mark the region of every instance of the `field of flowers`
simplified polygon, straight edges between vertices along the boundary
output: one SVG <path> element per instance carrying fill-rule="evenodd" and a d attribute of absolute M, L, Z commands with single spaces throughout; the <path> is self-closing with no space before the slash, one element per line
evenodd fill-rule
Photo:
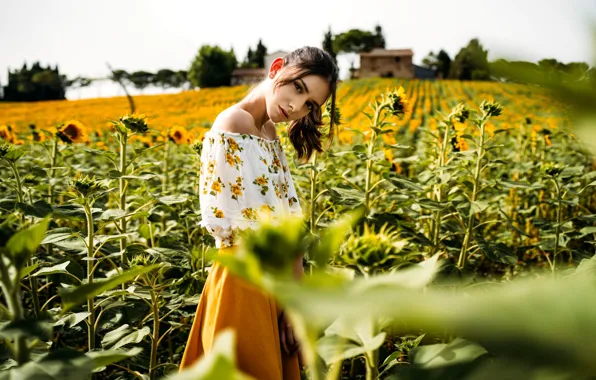
<path fill-rule="evenodd" d="M 221 259 L 237 274 L 274 295 L 287 310 L 303 345 L 306 378 L 316 379 L 589 379 L 596 375 L 596 339 L 593 278 L 596 208 L 594 158 L 574 135 L 564 107 L 531 86 L 503 83 L 369 79 L 345 82 L 339 87 L 340 135 L 327 153 L 315 154 L 309 162 L 298 162 L 283 127 L 279 130 L 305 216 L 304 220 L 286 220 L 282 226 L 267 225 L 246 235 L 246 257 Z M 129 115 L 127 98 L 0 105 L 0 220 L 1 350 L 0 369 L 14 378 L 155 379 L 162 376 L 181 379 L 218 379 L 234 377 L 233 332 L 221 334 L 219 347 L 190 373 L 175 375 L 205 279 L 214 256 L 213 238 L 198 226 L 201 216 L 198 175 L 202 136 L 218 112 L 242 98 L 248 87 L 234 87 L 134 98 L 138 114 Z M 304 247 L 306 279 L 302 284 L 283 276 L 294 255 L 287 247 Z"/>

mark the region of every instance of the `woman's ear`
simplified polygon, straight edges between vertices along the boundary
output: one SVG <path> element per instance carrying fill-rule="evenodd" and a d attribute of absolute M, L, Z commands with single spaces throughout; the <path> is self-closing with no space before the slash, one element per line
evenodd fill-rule
<path fill-rule="evenodd" d="M 271 64 L 269 70 L 269 75 L 268 73 L 269 78 L 273 79 L 278 72 L 284 65 L 283 58 L 279 57 L 278 56 Z"/>

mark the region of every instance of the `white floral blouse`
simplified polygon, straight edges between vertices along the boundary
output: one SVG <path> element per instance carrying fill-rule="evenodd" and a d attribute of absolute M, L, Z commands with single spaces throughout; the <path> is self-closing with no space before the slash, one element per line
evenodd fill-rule
<path fill-rule="evenodd" d="M 205 133 L 201 155 L 200 182 L 200 201 L 202 217 L 200 224 L 215 238 L 216 248 L 223 248 L 238 244 L 238 232 L 247 228 L 256 228 L 260 216 L 267 215 L 274 217 L 283 213 L 302 216 L 302 212 L 280 139 L 271 140 L 253 135 L 215 130 L 210 130 Z"/>

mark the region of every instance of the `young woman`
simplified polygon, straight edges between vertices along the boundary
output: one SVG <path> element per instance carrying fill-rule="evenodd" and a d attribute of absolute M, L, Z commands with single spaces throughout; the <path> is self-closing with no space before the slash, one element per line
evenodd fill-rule
<path fill-rule="evenodd" d="M 287 133 L 299 159 L 307 160 L 315 150 L 322 153 L 322 109 L 330 97 L 331 115 L 335 115 L 335 104 L 338 69 L 333 59 L 326 51 L 313 47 L 303 47 L 273 61 L 264 80 L 252 89 L 247 97 L 219 114 L 210 131 L 206 131 L 201 156 L 200 185 L 201 223 L 215 239 L 218 254 L 232 254 L 238 243 L 238 230 L 256 227 L 260 215 L 281 212 L 302 215 L 301 209 L 283 149 L 277 136 L 275 123 L 290 122 Z M 237 277 L 215 262 L 206 281 L 182 360 L 180 370 L 189 366 L 211 349 L 218 332 L 228 327 L 236 331 L 236 356 L 238 369 L 258 380 L 300 379 L 298 344 L 286 317 L 273 298 Z M 302 276 L 302 257 L 295 264 L 296 277 Z M 331 120 L 328 136 L 332 140 L 334 120 Z"/>

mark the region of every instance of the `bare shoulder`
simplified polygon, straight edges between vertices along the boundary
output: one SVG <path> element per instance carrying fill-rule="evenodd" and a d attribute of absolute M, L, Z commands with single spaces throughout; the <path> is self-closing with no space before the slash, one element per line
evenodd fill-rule
<path fill-rule="evenodd" d="M 249 134 L 253 134 L 255 129 L 254 120 L 248 112 L 238 107 L 229 107 L 217 116 L 211 128 L 214 130 L 237 133 Z"/>

